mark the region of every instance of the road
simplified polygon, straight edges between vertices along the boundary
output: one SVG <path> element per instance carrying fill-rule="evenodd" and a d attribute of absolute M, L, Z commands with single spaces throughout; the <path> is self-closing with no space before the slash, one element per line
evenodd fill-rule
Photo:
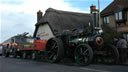
<path fill-rule="evenodd" d="M 125 65 L 120 66 L 122 65 L 112 65 L 96 64 L 92 64 L 88 66 L 79 66 L 74 63 L 65 63 L 53 64 L 42 61 L 38 61 L 28 60 L 30 59 L 26 60 L 18 58 L 9 58 L 1 57 L 0 55 L 0 72 L 128 72 L 128 67 L 127 65 L 123 66 Z"/>

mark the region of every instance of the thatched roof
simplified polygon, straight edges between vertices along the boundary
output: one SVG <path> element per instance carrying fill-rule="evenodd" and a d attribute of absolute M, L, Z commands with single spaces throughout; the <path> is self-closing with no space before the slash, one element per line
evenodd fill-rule
<path fill-rule="evenodd" d="M 83 13 L 70 12 L 66 11 L 55 10 L 55 9 L 50 8 L 48 9 L 47 9 L 44 16 L 40 19 L 38 23 L 36 23 L 36 27 L 35 31 L 34 36 L 35 37 L 39 26 L 43 24 L 48 23 L 48 24 L 51 28 L 53 32 L 54 36 L 55 35 L 54 30 L 56 30 L 60 33 L 64 32 L 62 31 L 66 29 L 67 29 L 71 30 L 76 28 L 77 29 L 82 28 L 86 26 L 88 26 L 89 22 L 92 24 L 91 21 L 92 23 L 92 18 L 91 14 Z"/>

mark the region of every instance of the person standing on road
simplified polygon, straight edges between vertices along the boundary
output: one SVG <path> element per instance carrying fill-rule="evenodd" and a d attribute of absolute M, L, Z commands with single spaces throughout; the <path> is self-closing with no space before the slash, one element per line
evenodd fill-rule
<path fill-rule="evenodd" d="M 117 37 L 114 37 L 113 41 L 113 45 L 116 46 L 117 46 L 118 41 L 119 41 Z"/>
<path fill-rule="evenodd" d="M 119 41 L 117 43 L 117 49 L 118 47 L 120 58 L 119 56 L 120 60 L 119 58 L 120 62 L 121 63 L 125 63 L 127 59 L 127 41 L 123 38 L 125 37 L 121 36 Z"/>

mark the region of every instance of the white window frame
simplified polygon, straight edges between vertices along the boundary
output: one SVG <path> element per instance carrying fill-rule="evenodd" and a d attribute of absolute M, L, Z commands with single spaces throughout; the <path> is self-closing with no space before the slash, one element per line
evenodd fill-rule
<path fill-rule="evenodd" d="M 107 16 L 107 25 L 110 21 L 109 20 L 109 16 Z"/>
<path fill-rule="evenodd" d="M 104 17 L 104 25 L 106 22 L 106 17 Z"/>
<path fill-rule="evenodd" d="M 126 39 L 128 43 L 128 33 L 126 33 Z"/>
<path fill-rule="evenodd" d="M 115 13 L 115 20 L 118 21 L 118 13 Z"/>
<path fill-rule="evenodd" d="M 104 24 L 109 24 L 110 23 L 109 18 L 109 16 L 105 16 L 103 19 L 104 19 L 103 22 L 104 20 Z"/>
<path fill-rule="evenodd" d="M 126 40 L 128 41 L 128 33 L 124 33 L 123 35 Z"/>
<path fill-rule="evenodd" d="M 115 19 L 116 21 L 120 21 L 123 20 L 123 12 L 121 10 L 120 12 L 116 12 L 115 15 Z"/>
<path fill-rule="evenodd" d="M 119 13 L 119 20 L 123 20 L 123 15 L 121 10 Z"/>

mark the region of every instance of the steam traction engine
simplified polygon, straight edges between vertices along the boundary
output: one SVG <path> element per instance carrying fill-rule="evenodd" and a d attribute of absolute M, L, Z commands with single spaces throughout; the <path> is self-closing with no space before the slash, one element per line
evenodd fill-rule
<path fill-rule="evenodd" d="M 103 62 L 112 64 L 113 63 L 117 63 L 119 59 L 119 54 L 117 48 L 110 44 L 105 44 L 102 35 L 103 30 L 101 29 L 100 28 L 98 24 L 99 24 L 98 21 L 98 15 L 97 11 L 93 11 L 95 12 L 92 12 L 92 19 L 90 24 L 90 22 L 87 24 L 89 25 L 84 28 L 72 28 L 73 30 L 69 29 L 71 30 L 65 30 L 61 33 L 57 33 L 58 35 L 48 40 L 47 44 L 46 45 L 45 54 L 46 54 L 45 56 L 47 60 L 47 61 L 52 63 L 61 61 L 65 56 L 68 57 L 70 57 L 74 59 L 78 64 L 83 65 L 89 65 L 92 61 L 93 60 L 97 59 L 97 58 L 103 61 Z"/>
<path fill-rule="evenodd" d="M 104 39 L 103 39 L 101 34 L 102 30 L 100 29 L 96 29 L 96 28 L 91 31 L 93 32 L 88 33 L 84 30 L 80 29 L 82 30 L 75 29 L 71 31 L 67 30 L 66 30 L 61 34 L 60 34 L 57 36 L 53 38 L 49 39 L 46 45 L 46 51 L 45 49 L 46 57 L 47 61 L 52 63 L 57 62 L 58 62 L 64 58 L 65 56 L 69 56 L 75 59 L 76 62 L 81 65 L 89 65 L 93 59 L 94 60 L 97 56 L 101 56 L 100 57 L 104 62 L 109 63 L 117 63 L 118 61 L 119 56 L 117 48 L 110 44 L 104 44 Z"/>

